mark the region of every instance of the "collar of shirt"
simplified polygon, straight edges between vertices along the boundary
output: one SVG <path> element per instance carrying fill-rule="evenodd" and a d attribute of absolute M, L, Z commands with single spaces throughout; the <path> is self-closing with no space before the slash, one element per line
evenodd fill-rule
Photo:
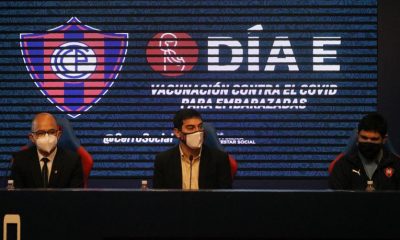
<path fill-rule="evenodd" d="M 190 163 L 189 157 L 184 155 L 183 151 L 182 150 L 180 144 L 179 147 L 181 159 L 181 161 L 188 163 Z M 201 156 L 202 149 L 200 149 L 200 152 L 198 156 L 194 156 L 193 158 L 193 162 L 198 161 L 200 160 Z"/>
<path fill-rule="evenodd" d="M 57 146 L 56 148 L 51 154 L 46 157 L 49 161 L 50 162 L 48 163 L 53 162 L 54 159 L 57 151 Z M 39 161 L 43 158 L 45 158 L 45 156 L 40 153 L 39 150 L 37 150 Z"/>

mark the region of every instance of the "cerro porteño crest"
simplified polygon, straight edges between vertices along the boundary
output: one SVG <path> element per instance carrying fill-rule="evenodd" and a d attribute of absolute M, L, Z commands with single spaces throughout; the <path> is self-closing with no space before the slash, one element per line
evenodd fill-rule
<path fill-rule="evenodd" d="M 24 33 L 20 34 L 22 55 L 28 71 L 37 86 L 50 102 L 54 104 L 62 111 L 67 112 L 70 116 L 75 118 L 85 111 L 91 108 L 94 103 L 97 103 L 113 84 L 122 68 L 126 55 L 128 43 L 128 33 L 103 33 L 99 30 L 83 24 L 74 16 L 65 24 L 49 30 L 45 33 Z"/>

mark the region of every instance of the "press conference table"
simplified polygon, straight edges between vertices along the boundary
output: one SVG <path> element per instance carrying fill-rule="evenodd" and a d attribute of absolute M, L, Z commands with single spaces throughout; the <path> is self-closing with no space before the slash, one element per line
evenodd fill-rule
<path fill-rule="evenodd" d="M 400 192 L 368 192 L 294 190 L 229 190 L 211 191 L 149 190 L 145 191 L 126 189 L 64 189 L 60 190 L 0 190 L 0 218 L 10 214 L 18 214 L 21 222 L 21 239 L 130 239 L 179 237 L 202 238 L 214 237 L 221 238 L 344 238 L 398 238 L 400 234 Z M 16 225 L 8 224 L 6 228 L 9 235 L 16 232 Z"/>

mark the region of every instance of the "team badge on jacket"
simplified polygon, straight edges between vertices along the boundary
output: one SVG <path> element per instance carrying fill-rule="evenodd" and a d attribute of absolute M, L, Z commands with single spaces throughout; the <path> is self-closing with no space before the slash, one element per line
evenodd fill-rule
<path fill-rule="evenodd" d="M 385 175 L 389 178 L 391 178 L 392 177 L 394 173 L 394 169 L 390 167 L 386 168 L 384 170 Z"/>
<path fill-rule="evenodd" d="M 105 95 L 114 82 L 122 68 L 126 55 L 128 43 L 128 33 L 103 33 L 98 29 L 82 24 L 78 18 L 73 17 L 65 24 L 40 33 L 20 33 L 20 45 L 24 62 L 31 77 L 43 95 L 60 110 L 66 112 L 72 117 L 77 117 L 83 112 L 88 110 Z"/>

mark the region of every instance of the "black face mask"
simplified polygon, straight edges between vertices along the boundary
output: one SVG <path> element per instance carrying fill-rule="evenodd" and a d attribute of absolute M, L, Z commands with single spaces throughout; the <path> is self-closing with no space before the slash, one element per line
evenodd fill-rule
<path fill-rule="evenodd" d="M 370 159 L 374 159 L 378 155 L 382 148 L 382 144 L 373 143 L 367 142 L 359 142 L 358 145 L 358 149 L 359 151 L 365 158 Z"/>

